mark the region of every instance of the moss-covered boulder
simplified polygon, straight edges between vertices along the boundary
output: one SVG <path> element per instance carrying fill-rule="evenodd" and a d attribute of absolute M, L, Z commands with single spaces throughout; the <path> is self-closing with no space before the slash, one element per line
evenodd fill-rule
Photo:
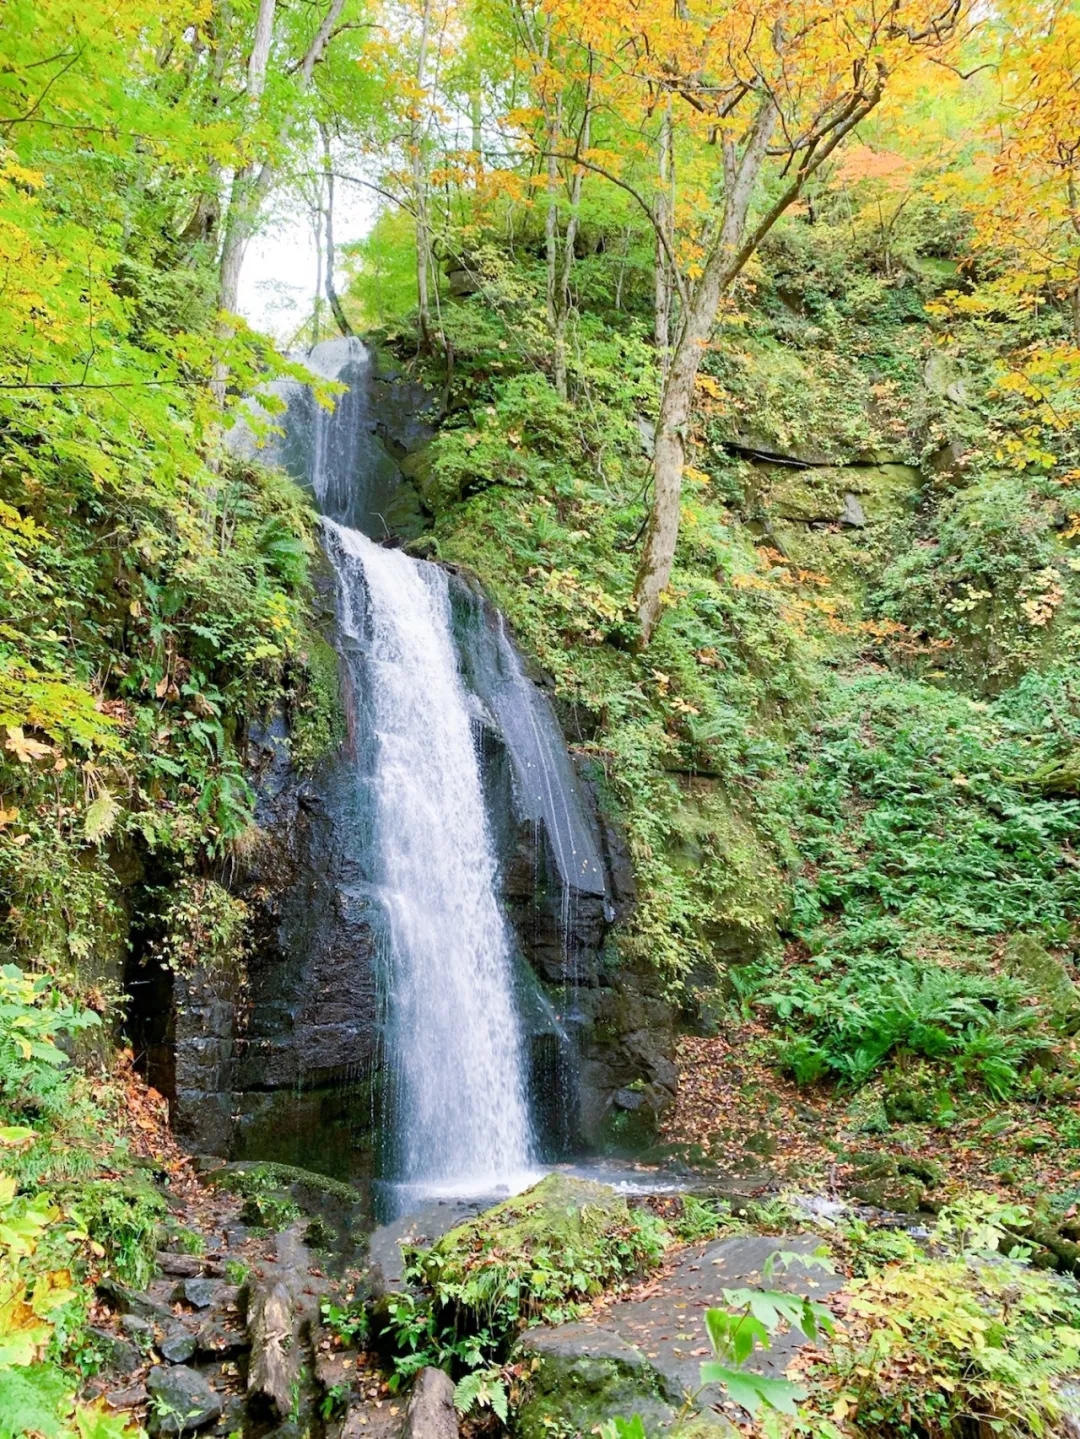
<path fill-rule="evenodd" d="M 852 1197 L 876 1208 L 903 1214 L 914 1214 L 922 1208 L 927 1198 L 927 1189 L 940 1182 L 944 1172 L 935 1163 L 871 1150 L 851 1155 L 852 1170 L 848 1185 Z"/>
<path fill-rule="evenodd" d="M 1080 990 L 1073 981 L 1065 964 L 1032 935 L 1018 934 L 1011 938 L 1004 951 L 1004 964 L 1007 972 L 1027 984 L 1049 1012 L 1056 1027 L 1070 1034 L 1080 1031 Z"/>
<path fill-rule="evenodd" d="M 624 1199 L 607 1186 L 557 1173 L 546 1176 L 539 1184 L 449 1231 L 430 1249 L 415 1255 L 415 1272 L 432 1289 L 437 1301 L 452 1302 L 458 1309 L 500 1314 L 500 1322 L 512 1327 L 532 1319 L 559 1320 L 571 1317 L 582 1300 L 622 1285 L 660 1260 L 668 1237 L 656 1217 L 644 1210 L 631 1210 Z"/>
<path fill-rule="evenodd" d="M 918 469 L 902 464 L 886 463 L 854 466 L 817 466 L 809 468 L 762 466 L 760 500 L 767 512 L 776 519 L 806 523 L 835 523 L 859 529 L 901 515 L 908 510 L 922 481 Z"/>
<path fill-rule="evenodd" d="M 284 1164 L 243 1161 L 222 1166 L 209 1175 L 209 1183 L 243 1197 L 245 1201 L 241 1216 L 245 1224 L 278 1232 L 306 1218 L 309 1225 L 304 1239 L 309 1245 L 351 1258 L 367 1228 L 367 1209 L 361 1194 L 352 1186 L 315 1172 Z"/>
<path fill-rule="evenodd" d="M 677 1411 L 664 1392 L 662 1381 L 642 1352 L 615 1333 L 582 1324 L 526 1331 L 514 1357 L 524 1362 L 531 1372 L 525 1398 L 513 1415 L 511 1431 L 521 1439 L 548 1439 L 554 1434 L 590 1436 L 604 1420 L 640 1416 L 649 1435 L 668 1429 Z"/>

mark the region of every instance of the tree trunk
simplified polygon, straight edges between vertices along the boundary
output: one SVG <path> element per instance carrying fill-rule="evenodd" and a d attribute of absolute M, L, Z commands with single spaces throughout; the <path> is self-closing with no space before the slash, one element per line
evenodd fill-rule
<path fill-rule="evenodd" d="M 235 314 L 243 260 L 262 206 L 271 187 L 275 171 L 270 159 L 259 166 L 249 162 L 235 173 L 232 183 L 219 264 L 219 310 Z M 246 101 L 250 122 L 253 126 L 258 120 L 272 45 L 276 0 L 260 0 L 252 49 L 247 68 Z M 331 0 L 305 55 L 299 62 L 299 87 L 302 94 L 309 88 L 314 67 L 322 57 L 345 0 Z M 220 405 L 224 402 L 228 366 L 219 358 L 214 368 L 211 390 Z M 228 321 L 222 321 L 218 328 L 219 337 L 227 341 L 235 333 Z M 281 139 L 288 133 L 285 126 Z"/>
<path fill-rule="evenodd" d="M 778 115 L 770 96 L 762 101 L 739 157 L 732 140 L 723 141 L 725 196 L 720 233 L 707 258 L 703 272 L 689 296 L 665 382 L 656 430 L 654 461 L 654 497 L 642 559 L 635 584 L 634 601 L 640 621 L 642 643 L 649 643 L 664 606 L 678 537 L 686 437 L 697 374 L 714 325 L 720 300 L 748 259 L 745 247 L 750 203 Z"/>
<path fill-rule="evenodd" d="M 667 252 L 672 249 L 673 225 L 673 198 L 668 192 L 673 183 L 672 142 L 672 110 L 670 96 L 667 103 L 661 129 L 657 188 L 654 206 L 654 222 L 657 233 L 656 244 L 654 314 L 654 342 L 660 358 L 662 376 L 666 378 L 670 357 L 669 353 L 673 283 Z"/>
<path fill-rule="evenodd" d="M 646 535 L 645 549 L 635 585 L 634 601 L 639 616 L 643 644 L 648 644 L 662 612 L 678 536 L 686 437 L 698 368 L 713 326 L 721 295 L 735 274 L 725 272 L 722 264 L 712 263 L 707 269 L 693 293 L 667 373 L 655 435 L 654 460 L 654 500 Z"/>
<path fill-rule="evenodd" d="M 346 316 L 336 289 L 334 276 L 335 264 L 335 248 L 333 226 L 334 198 L 334 176 L 328 131 L 322 126 L 324 169 L 326 188 L 325 225 L 325 288 L 327 301 L 341 334 L 346 337 L 352 337 L 354 332 Z"/>
<path fill-rule="evenodd" d="M 480 89 L 474 89 L 470 95 L 470 106 L 472 161 L 474 169 L 477 175 L 483 170 L 484 160 L 483 152 L 482 99 Z"/>
<path fill-rule="evenodd" d="M 304 1356 L 300 1344 L 301 1315 L 289 1287 L 279 1278 L 255 1284 L 249 1302 L 247 1323 L 251 1349 L 247 1386 L 248 1402 L 277 1420 L 287 1418 L 292 1408 L 294 1391 L 298 1381 Z"/>
<path fill-rule="evenodd" d="M 558 164 L 556 156 L 561 132 L 561 94 L 557 100 L 548 124 L 547 187 L 547 208 L 545 220 L 546 292 L 546 305 L 549 330 L 554 337 L 558 319 L 557 302 L 558 268 Z"/>
<path fill-rule="evenodd" d="M 578 165 L 572 175 L 569 200 L 570 210 L 562 243 L 562 262 L 558 274 L 554 307 L 553 348 L 553 375 L 556 392 L 565 401 L 568 393 L 567 376 L 566 334 L 571 306 L 570 293 L 570 281 L 575 254 L 576 237 L 578 226 L 578 216 L 584 172 Z M 582 127 L 580 146 L 582 150 L 588 150 L 590 134 L 590 116 L 587 108 Z"/>
<path fill-rule="evenodd" d="M 423 117 L 420 108 L 426 100 L 426 74 L 431 14 L 431 0 L 424 0 L 417 68 L 417 83 L 418 95 L 410 125 L 410 142 L 414 198 L 417 262 L 417 282 L 419 321 L 423 348 L 430 351 L 433 345 L 433 330 L 430 311 L 429 282 L 431 267 L 431 241 L 427 202 L 427 180 Z"/>
<path fill-rule="evenodd" d="M 322 182 L 320 178 L 320 192 L 313 215 L 316 252 L 316 279 L 313 299 L 312 346 L 317 345 L 320 339 L 322 314 L 324 268 L 325 261 L 323 244 L 325 212 L 321 190 Z"/>

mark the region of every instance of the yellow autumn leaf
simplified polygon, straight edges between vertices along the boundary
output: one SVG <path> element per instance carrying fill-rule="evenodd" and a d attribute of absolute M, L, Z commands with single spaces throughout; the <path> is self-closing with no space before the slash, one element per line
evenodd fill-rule
<path fill-rule="evenodd" d="M 65 1268 L 38 1276 L 35 1283 L 32 1304 L 33 1313 L 43 1318 L 72 1301 L 76 1296 L 76 1291 L 73 1286 L 71 1272 Z"/>
<path fill-rule="evenodd" d="M 107 787 L 102 785 L 94 799 L 88 807 L 84 819 L 84 832 L 86 839 L 92 843 L 98 843 L 109 835 L 114 828 L 120 807 L 117 801 Z"/>
<path fill-rule="evenodd" d="M 29 764 L 34 760 L 54 755 L 56 752 L 53 747 L 35 740 L 25 735 L 22 726 L 7 726 L 6 731 L 8 737 L 4 748 L 15 754 L 20 763 Z"/>

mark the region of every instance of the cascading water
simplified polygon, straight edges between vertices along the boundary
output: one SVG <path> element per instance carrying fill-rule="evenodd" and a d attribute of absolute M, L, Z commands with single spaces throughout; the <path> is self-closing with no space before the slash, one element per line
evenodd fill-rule
<path fill-rule="evenodd" d="M 463 1194 L 524 1187 L 539 1157 L 573 1150 L 578 1132 L 578 1039 L 587 1018 L 578 1002 L 578 954 L 598 946 L 612 915 L 598 829 L 574 772 L 551 702 L 527 676 L 500 614 L 464 579 L 372 541 L 422 532 L 419 496 L 391 456 L 415 451 L 430 438 L 424 393 L 410 382 L 380 374 L 361 341 L 324 341 L 305 360 L 313 372 L 347 386 L 331 411 L 317 406 L 311 388 L 291 379 L 269 387 L 285 404 L 277 435 L 260 452 L 311 491 L 323 515 L 324 546 L 336 577 L 337 645 L 346 675 L 351 744 L 321 784 L 325 819 L 333 829 L 331 874 L 335 919 L 322 923 L 308 967 L 337 963 L 364 986 L 374 977 L 377 1043 L 359 1035 L 373 1079 L 384 1211 L 401 1211 L 418 1192 Z M 269 988 L 259 1022 L 274 1036 L 292 1013 Z M 259 406 L 255 400 L 250 424 L 237 424 L 231 441 L 241 453 L 255 453 Z M 331 992 L 318 991 L 338 1049 L 343 1025 Z M 349 934 L 348 951 L 330 959 L 342 931 Z M 531 900 L 521 861 L 533 870 Z"/>
<path fill-rule="evenodd" d="M 373 812 L 376 892 L 387 918 L 388 948 L 385 964 L 386 1047 L 394 1122 L 396 1178 L 411 1186 L 466 1192 L 510 1184 L 531 1165 L 532 1141 L 523 1073 L 523 1044 L 513 998 L 513 949 L 496 894 L 497 866 L 485 811 L 479 763 L 470 720 L 470 699 L 463 684 L 453 643 L 447 576 L 440 568 L 379 547 L 355 530 L 324 520 L 324 538 L 336 578 L 339 631 L 350 652 L 373 737 L 363 782 L 370 787 Z"/>

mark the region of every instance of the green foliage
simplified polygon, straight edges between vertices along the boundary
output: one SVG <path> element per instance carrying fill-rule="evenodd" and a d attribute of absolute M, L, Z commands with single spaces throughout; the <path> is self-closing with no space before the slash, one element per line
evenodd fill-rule
<path fill-rule="evenodd" d="M 635 1414 L 627 1419 L 620 1416 L 615 1416 L 602 1422 L 600 1428 L 601 1439 L 646 1439 L 646 1431 L 640 1415 Z"/>
<path fill-rule="evenodd" d="M 881 613 L 904 624 L 914 633 L 937 643 L 936 660 L 969 680 L 975 688 L 995 691 L 1017 678 L 1024 668 L 1037 664 L 1062 626 L 1076 623 L 1073 558 L 1060 542 L 1060 508 L 1052 486 L 1013 476 L 993 476 L 970 485 L 944 500 L 935 510 L 925 538 L 896 557 L 884 575 L 877 605 Z"/>
<path fill-rule="evenodd" d="M 1050 945 L 1067 939 L 1079 890 L 1074 869 L 1060 865 L 1061 849 L 1080 817 L 1070 801 L 1049 801 L 1017 784 L 1020 773 L 1057 737 L 1048 723 L 1063 681 L 1052 673 L 1039 681 L 1033 678 L 990 705 L 877 674 L 838 685 L 818 723 L 799 745 L 795 775 L 786 789 L 806 870 L 794 887 L 793 932 L 805 948 L 763 982 L 757 999 L 788 1030 L 779 1059 L 803 1083 L 832 1073 L 858 1085 L 895 1052 L 948 1061 L 959 1081 L 981 1083 L 998 1098 L 1017 1088 L 1028 1056 L 1048 1041 L 1049 1010 L 1041 1010 L 1023 979 L 1003 972 L 995 960 L 995 937 L 1020 928 L 1042 934 Z"/>
<path fill-rule="evenodd" d="M 726 1201 L 715 1199 L 702 1199 L 688 1192 L 681 1199 L 681 1213 L 664 1221 L 679 1242 L 689 1244 L 714 1238 L 723 1231 L 731 1227 L 731 1205 Z"/>
<path fill-rule="evenodd" d="M 648 1210 L 632 1209 L 603 1187 L 554 1174 L 526 1193 L 453 1230 L 429 1250 L 405 1250 L 410 1291 L 389 1297 L 388 1313 L 397 1379 L 408 1377 L 427 1364 L 472 1371 L 504 1363 L 519 1331 L 529 1324 L 564 1322 L 582 1313 L 589 1300 L 605 1291 L 616 1290 L 658 1263 L 671 1236 Z"/>
<path fill-rule="evenodd" d="M 382 328 L 400 321 L 414 310 L 416 303 L 416 272 L 414 226 L 412 217 L 403 209 L 391 207 L 382 210 L 369 234 L 362 240 L 347 246 L 348 294 L 357 306 L 359 326 L 366 330 Z"/>
<path fill-rule="evenodd" d="M 300 1218 L 302 1212 L 299 1206 L 288 1198 L 277 1194 L 261 1194 L 251 1196 L 246 1199 L 240 1211 L 240 1218 L 243 1223 L 257 1229 L 275 1233 L 286 1229 Z"/>
<path fill-rule="evenodd" d="M 1003 1261 L 994 1251 L 1010 1244 L 1006 1228 L 1017 1220 L 1018 1212 L 990 1196 L 977 1195 L 943 1212 L 935 1231 L 932 1259 L 915 1246 L 880 1258 L 895 1261 L 868 1267 L 865 1276 L 849 1281 L 845 1331 L 814 1369 L 815 1393 L 810 1407 L 874 1436 L 916 1431 L 936 1438 L 960 1434 L 972 1416 L 1009 1439 L 1051 1432 L 1060 1421 L 1062 1403 L 1056 1383 L 1073 1371 L 1080 1355 L 1080 1302 L 1075 1287 L 1013 1260 Z"/>
<path fill-rule="evenodd" d="M 168 1225 L 168 1242 L 172 1249 L 179 1253 L 199 1255 L 205 1251 L 205 1237 L 199 1232 L 186 1227 Z"/>
<path fill-rule="evenodd" d="M 150 953 L 161 964 L 177 972 L 192 972 L 197 966 L 211 972 L 216 966 L 239 971 L 249 947 L 247 906 L 217 882 L 206 877 L 184 874 L 165 893 L 160 938 L 150 946 Z"/>
<path fill-rule="evenodd" d="M 809 1391 L 787 1379 L 762 1376 L 744 1368 L 757 1349 L 769 1350 L 774 1335 L 783 1328 L 799 1328 L 810 1342 L 834 1332 L 831 1314 L 825 1305 L 798 1295 L 773 1290 L 740 1288 L 723 1290 L 728 1309 L 710 1308 L 705 1315 L 707 1332 L 716 1358 L 699 1366 L 702 1384 L 721 1384 L 729 1398 L 753 1416 L 763 1407 L 794 1417 L 799 1401 L 806 1398 Z M 831 1262 L 819 1255 L 808 1256 L 779 1250 L 765 1261 L 762 1278 L 770 1279 L 778 1266 L 788 1268 L 794 1263 L 831 1269 Z"/>
<path fill-rule="evenodd" d="M 498 1367 L 485 1370 L 475 1370 L 465 1374 L 455 1385 L 454 1396 L 455 1409 L 465 1418 L 479 1410 L 489 1409 L 505 1426 L 508 1422 L 509 1410 L 509 1395 L 507 1383 Z"/>
<path fill-rule="evenodd" d="M 95 1257 L 95 1245 L 77 1215 L 42 1192 L 32 1196 L 17 1196 L 14 1179 L 0 1175 L 0 1435 L 18 1439 L 29 1432 L 57 1439 L 77 1434 L 82 1438 L 119 1439 L 125 1428 L 97 1406 L 76 1404 L 76 1384 L 60 1363 L 79 1352 L 93 1294 L 86 1280 L 87 1263 Z"/>
<path fill-rule="evenodd" d="M 67 1074 L 68 1056 L 54 1043 L 60 1033 L 71 1035 L 100 1023 L 99 1015 L 68 1005 L 46 976 L 29 976 L 13 965 L 0 967 L 0 1117 L 7 1123 L 62 1120 L 71 1103 L 71 1085 Z"/>
<path fill-rule="evenodd" d="M 327 1295 L 320 1302 L 321 1321 L 331 1334 L 347 1347 L 358 1347 L 368 1337 L 370 1322 L 366 1299 L 350 1296 L 339 1302 Z"/>
<path fill-rule="evenodd" d="M 225 1277 L 228 1283 L 239 1286 L 246 1284 L 250 1276 L 250 1268 L 241 1261 L 231 1259 L 226 1261 L 225 1268 Z"/>
<path fill-rule="evenodd" d="M 167 1212 L 167 1206 L 161 1194 L 148 1183 L 133 1179 L 128 1181 L 104 1180 L 85 1181 L 68 1191 L 60 1190 L 66 1211 L 100 1249 L 106 1270 L 136 1289 L 143 1289 L 155 1274 L 155 1253 L 161 1224 Z"/>

